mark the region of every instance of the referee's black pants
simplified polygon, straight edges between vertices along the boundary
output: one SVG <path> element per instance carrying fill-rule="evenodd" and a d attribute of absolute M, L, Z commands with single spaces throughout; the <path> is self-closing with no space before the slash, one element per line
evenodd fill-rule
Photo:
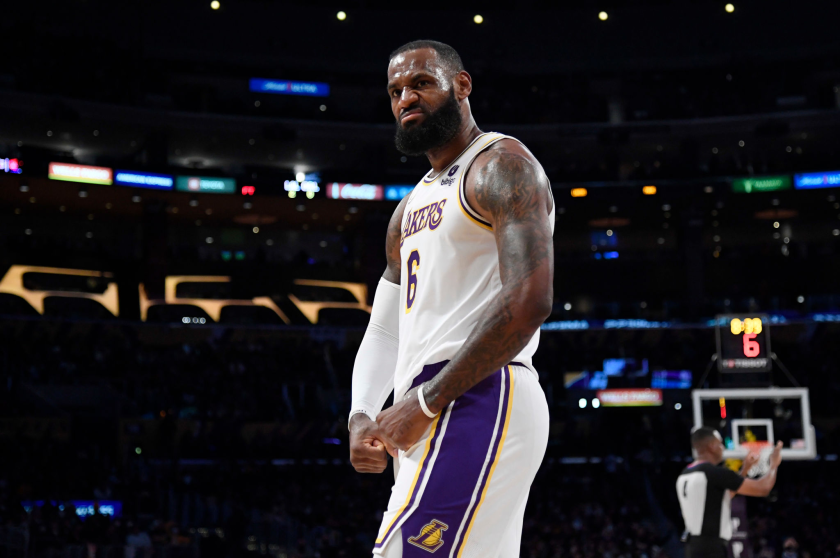
<path fill-rule="evenodd" d="M 686 558 L 727 558 L 728 556 L 726 541 L 720 538 L 706 537 L 698 537 L 692 536 L 686 544 Z"/>

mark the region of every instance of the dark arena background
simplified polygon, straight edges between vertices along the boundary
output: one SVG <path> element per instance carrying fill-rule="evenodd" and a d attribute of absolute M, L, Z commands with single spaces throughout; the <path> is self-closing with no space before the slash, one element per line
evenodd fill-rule
<path fill-rule="evenodd" d="M 438 39 L 458 49 L 475 83 L 471 103 L 479 127 L 521 138 L 546 168 L 556 202 L 554 306 L 534 361 L 552 413 L 548 451 L 528 502 L 520 555 L 527 558 L 682 558 L 682 521 L 675 491 L 676 475 L 692 459 L 688 433 L 699 422 L 719 429 L 726 439 L 728 465 L 737 469 L 740 443 L 781 439 L 788 450 L 769 498 L 737 498 L 735 558 L 840 557 L 838 482 L 840 370 L 840 45 L 836 2 L 755 0 L 584 0 L 577 2 L 522 0 L 516 3 L 253 0 L 115 2 L 68 0 L 9 3 L 0 16 L 0 373 L 0 558 L 368 557 L 394 477 L 357 474 L 349 464 L 347 421 L 353 363 L 383 268 L 386 224 L 397 204 L 430 167 L 425 158 L 406 158 L 397 151 L 385 85 L 389 52 L 413 39 Z M 755 392 L 746 400 L 730 396 L 743 387 Z"/>

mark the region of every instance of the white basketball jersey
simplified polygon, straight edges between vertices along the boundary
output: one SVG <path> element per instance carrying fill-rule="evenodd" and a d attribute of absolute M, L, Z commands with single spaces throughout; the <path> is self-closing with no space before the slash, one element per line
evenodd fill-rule
<path fill-rule="evenodd" d="M 395 382 L 395 400 L 400 400 L 424 366 L 451 359 L 458 352 L 492 299 L 500 292 L 501 284 L 497 247 L 491 225 L 468 205 L 465 194 L 465 175 L 476 156 L 495 142 L 504 139 L 515 139 L 498 133 L 484 133 L 478 137 L 453 161 L 434 178 L 430 178 L 431 170 L 417 185 L 409 196 L 403 215 L 400 253 L 402 265 L 400 285 L 401 299 L 399 330 L 399 351 Z M 539 343 L 538 330 L 524 349 L 512 361 L 521 363 L 533 371 L 532 357 Z M 555 208 L 551 208 L 550 219 L 553 233 Z"/>

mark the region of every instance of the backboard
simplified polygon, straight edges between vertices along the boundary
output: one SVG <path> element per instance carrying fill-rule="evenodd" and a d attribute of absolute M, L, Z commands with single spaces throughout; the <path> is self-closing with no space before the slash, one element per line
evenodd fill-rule
<path fill-rule="evenodd" d="M 757 389 L 701 389 L 692 391 L 694 427 L 707 426 L 717 429 L 725 440 L 724 458 L 742 459 L 756 443 L 774 443 L 780 439 L 783 443 L 782 459 L 797 460 L 813 459 L 816 455 L 816 445 L 815 434 L 811 419 L 808 388 L 761 388 Z"/>

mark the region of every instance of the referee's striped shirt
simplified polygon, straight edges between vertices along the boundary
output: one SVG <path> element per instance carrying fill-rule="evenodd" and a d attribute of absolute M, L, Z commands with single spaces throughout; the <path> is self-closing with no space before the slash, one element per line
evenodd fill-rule
<path fill-rule="evenodd" d="M 677 492 L 686 530 L 693 536 L 698 536 L 723 539 L 728 541 L 732 536 L 731 511 L 731 491 L 737 491 L 743 482 L 743 477 L 729 469 L 706 462 L 700 462 L 687 466 L 679 476 L 676 483 Z"/>

